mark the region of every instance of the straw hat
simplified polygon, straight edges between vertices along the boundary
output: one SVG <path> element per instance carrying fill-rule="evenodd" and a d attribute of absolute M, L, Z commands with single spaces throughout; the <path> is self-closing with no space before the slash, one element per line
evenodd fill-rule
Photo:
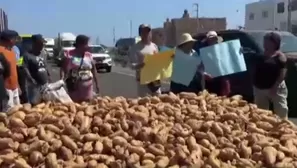
<path fill-rule="evenodd" d="M 179 46 L 186 43 L 191 42 L 195 42 L 196 40 L 192 38 L 192 36 L 188 33 L 183 33 L 180 38 L 177 44 L 179 45 L 177 46 Z"/>
<path fill-rule="evenodd" d="M 223 38 L 220 36 L 218 36 L 217 32 L 213 31 L 210 31 L 206 34 L 206 38 L 202 41 L 205 41 L 210 38 L 217 38 L 218 42 L 219 43 L 223 42 Z"/>

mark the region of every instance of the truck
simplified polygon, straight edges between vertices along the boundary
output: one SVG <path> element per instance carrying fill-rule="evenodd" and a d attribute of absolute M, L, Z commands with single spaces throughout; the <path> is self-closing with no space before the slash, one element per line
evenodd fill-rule
<path fill-rule="evenodd" d="M 54 53 L 53 54 L 55 43 L 54 38 L 45 38 L 46 44 L 45 43 L 45 48 L 43 48 L 47 51 L 49 58 L 52 58 Z"/>
<path fill-rule="evenodd" d="M 66 51 L 74 49 L 74 48 L 73 44 L 75 43 L 76 35 L 72 34 L 74 33 L 66 32 L 61 32 L 63 33 L 59 33 L 57 38 L 55 38 L 54 43 L 55 43 L 54 50 L 54 54 L 55 60 L 58 65 L 60 65 L 61 62 L 63 58 L 62 58 L 64 51 Z"/>

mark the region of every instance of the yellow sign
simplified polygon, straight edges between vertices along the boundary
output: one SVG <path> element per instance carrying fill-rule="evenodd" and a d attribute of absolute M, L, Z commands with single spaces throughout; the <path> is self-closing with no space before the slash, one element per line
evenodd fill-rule
<path fill-rule="evenodd" d="M 141 70 L 140 79 L 140 83 L 143 84 L 147 84 L 154 81 L 159 80 L 170 78 L 172 74 L 173 55 L 174 55 L 175 50 L 171 49 L 173 50 L 169 50 L 152 55 L 145 55 L 144 62 L 145 65 L 144 66 Z"/>

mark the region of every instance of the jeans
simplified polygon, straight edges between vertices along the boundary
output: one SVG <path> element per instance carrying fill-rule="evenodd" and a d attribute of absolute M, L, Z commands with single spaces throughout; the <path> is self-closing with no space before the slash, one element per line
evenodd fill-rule
<path fill-rule="evenodd" d="M 42 100 L 42 95 L 41 91 L 44 86 L 45 85 L 37 85 L 30 83 L 28 83 L 28 96 L 29 102 L 34 105 L 35 105 L 41 102 Z"/>
<path fill-rule="evenodd" d="M 153 93 L 148 87 L 147 85 L 143 85 L 138 82 L 137 85 L 137 91 L 138 97 L 144 97 L 150 95 L 156 95 L 161 94 L 161 88 L 157 89 L 156 92 Z"/>

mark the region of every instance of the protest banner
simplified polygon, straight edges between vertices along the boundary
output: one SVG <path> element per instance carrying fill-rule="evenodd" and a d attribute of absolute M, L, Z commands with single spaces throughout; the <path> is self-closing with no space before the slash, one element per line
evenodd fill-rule
<path fill-rule="evenodd" d="M 195 56 L 191 56 L 186 54 L 182 51 L 178 49 L 176 49 L 174 58 L 173 63 L 173 70 L 171 78 L 171 80 L 175 82 L 176 83 L 182 84 L 188 86 L 197 72 L 197 68 L 198 66 L 201 62 L 200 58 Z"/>
<path fill-rule="evenodd" d="M 245 71 L 247 70 L 245 62 L 244 57 L 241 51 L 241 45 L 239 40 L 233 40 L 225 42 L 206 47 L 200 49 L 200 55 L 204 65 L 205 69 L 205 71 L 213 77 L 223 76 Z"/>
<path fill-rule="evenodd" d="M 169 49 L 171 50 L 166 50 L 153 55 L 145 55 L 144 60 L 144 66 L 141 70 L 140 75 L 140 83 L 143 84 L 147 84 L 154 81 L 159 80 L 170 78 L 172 74 L 172 64 L 173 60 L 172 56 L 174 55 L 174 49 Z"/>

